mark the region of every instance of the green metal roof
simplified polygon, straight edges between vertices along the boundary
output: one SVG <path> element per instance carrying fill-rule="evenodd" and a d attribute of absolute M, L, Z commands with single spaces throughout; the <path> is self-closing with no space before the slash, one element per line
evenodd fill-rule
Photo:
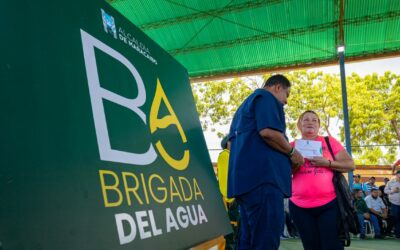
<path fill-rule="evenodd" d="M 360 60 L 388 56 L 400 55 L 400 0 L 257 0 L 251 1 L 237 0 L 115 0 L 109 3 L 136 25 L 187 68 L 192 79 L 230 76 L 301 67 L 336 63 L 338 59 L 336 49 L 342 40 L 346 48 L 346 60 Z"/>

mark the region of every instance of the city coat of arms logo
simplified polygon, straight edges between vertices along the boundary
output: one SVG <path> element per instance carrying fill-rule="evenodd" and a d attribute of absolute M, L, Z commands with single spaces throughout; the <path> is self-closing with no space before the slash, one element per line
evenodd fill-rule
<path fill-rule="evenodd" d="M 117 38 L 117 34 L 115 22 L 114 17 L 106 13 L 102 8 L 101 10 L 102 17 L 103 23 L 103 25 L 105 32 L 111 34 L 116 40 Z"/>

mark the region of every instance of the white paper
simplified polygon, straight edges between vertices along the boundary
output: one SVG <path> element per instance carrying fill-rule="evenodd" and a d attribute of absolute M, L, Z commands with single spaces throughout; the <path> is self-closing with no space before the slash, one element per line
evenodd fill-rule
<path fill-rule="evenodd" d="M 320 141 L 306 140 L 296 140 L 295 145 L 296 150 L 298 150 L 301 154 L 304 157 L 311 158 L 317 156 L 322 156 L 322 144 Z"/>

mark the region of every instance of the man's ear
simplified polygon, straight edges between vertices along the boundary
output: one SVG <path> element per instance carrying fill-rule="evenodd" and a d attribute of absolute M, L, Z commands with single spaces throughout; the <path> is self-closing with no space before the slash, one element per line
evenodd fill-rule
<path fill-rule="evenodd" d="M 271 87 L 271 90 L 275 93 L 279 93 L 280 88 L 279 90 L 280 85 L 278 84 L 274 85 Z"/>

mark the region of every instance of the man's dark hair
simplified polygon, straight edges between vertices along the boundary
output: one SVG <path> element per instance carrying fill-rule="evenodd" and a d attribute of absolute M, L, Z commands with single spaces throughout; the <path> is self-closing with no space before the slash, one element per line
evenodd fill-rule
<path fill-rule="evenodd" d="M 289 80 L 284 76 L 280 74 L 277 74 L 272 76 L 266 80 L 262 88 L 269 87 L 276 85 L 280 85 L 285 88 L 287 88 L 291 87 L 291 84 Z"/>
<path fill-rule="evenodd" d="M 227 149 L 229 138 L 227 134 L 222 140 L 221 143 L 221 148 L 223 149 Z"/>

